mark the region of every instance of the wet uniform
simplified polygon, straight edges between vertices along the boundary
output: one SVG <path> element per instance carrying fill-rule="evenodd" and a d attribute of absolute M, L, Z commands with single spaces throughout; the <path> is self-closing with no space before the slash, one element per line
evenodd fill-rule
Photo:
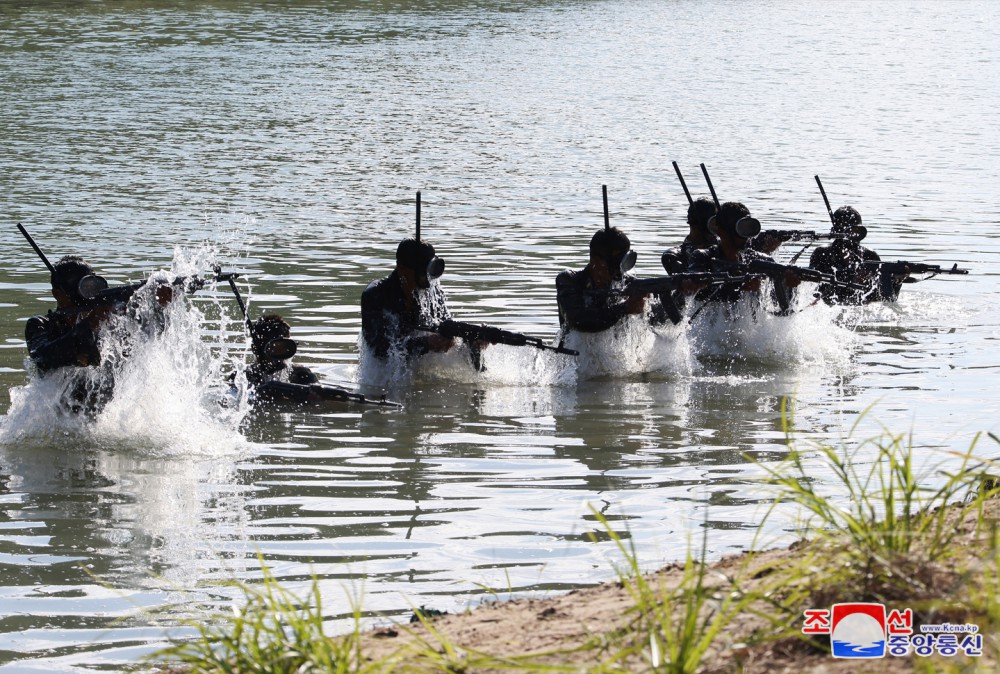
<path fill-rule="evenodd" d="M 717 245 L 710 248 L 694 251 L 691 256 L 691 260 L 688 272 L 709 272 L 716 271 L 719 264 L 723 266 L 730 264 L 745 264 L 755 260 L 773 262 L 773 258 L 766 254 L 753 250 L 743 249 L 738 255 L 736 262 L 731 262 L 724 257 L 721 246 Z M 696 301 L 711 302 L 735 303 L 744 296 L 746 281 L 742 280 L 702 289 L 695 296 Z"/>
<path fill-rule="evenodd" d="M 433 282 L 428 290 L 420 290 L 409 309 L 398 271 L 393 271 L 388 277 L 371 282 L 361 296 L 362 335 L 365 342 L 377 358 L 385 360 L 393 348 L 402 348 L 408 360 L 428 352 L 428 337 L 415 332 L 414 327 L 420 325 L 433 326 L 452 317 L 445 304 L 444 293 L 439 284 Z"/>
<path fill-rule="evenodd" d="M 557 276 L 556 282 L 560 324 L 563 331 L 570 330 L 593 333 L 606 330 L 614 326 L 629 314 L 626 295 L 613 291 L 621 289 L 636 277 L 624 273 L 622 280 L 613 282 L 610 289 L 595 288 L 589 271 L 585 268 L 579 271 L 565 270 Z M 653 304 L 649 317 L 650 325 L 661 325 L 668 319 L 668 315 L 658 295 L 652 295 L 660 300 Z"/>
<path fill-rule="evenodd" d="M 879 275 L 877 271 L 864 268 L 863 263 L 880 261 L 879 254 L 858 244 L 844 241 L 839 241 L 832 245 L 817 248 L 811 255 L 809 266 L 819 271 L 834 274 L 836 279 L 866 286 L 866 290 L 855 290 L 850 288 L 823 283 L 818 286 L 818 293 L 827 304 L 844 304 L 857 305 L 887 299 L 894 300 L 898 294 L 902 280 L 897 284 L 893 278 L 891 282 L 891 297 L 885 297 L 880 290 L 878 281 Z"/>
<path fill-rule="evenodd" d="M 45 315 L 35 316 L 27 320 L 25 336 L 30 358 L 41 373 L 69 366 L 80 366 L 97 365 L 101 360 L 97 342 L 97 335 L 86 320 L 77 320 L 80 315 L 78 311 L 51 310 Z"/>
<path fill-rule="evenodd" d="M 70 367 L 75 373 L 65 394 L 64 403 L 75 414 L 83 413 L 92 419 L 98 414 L 112 397 L 114 388 L 114 373 L 110 367 L 102 367 L 98 376 L 97 369 L 102 363 L 97 334 L 86 319 L 85 313 L 74 310 L 51 310 L 46 314 L 29 318 L 25 328 L 25 337 L 30 359 L 40 373 L 43 375 Z"/>

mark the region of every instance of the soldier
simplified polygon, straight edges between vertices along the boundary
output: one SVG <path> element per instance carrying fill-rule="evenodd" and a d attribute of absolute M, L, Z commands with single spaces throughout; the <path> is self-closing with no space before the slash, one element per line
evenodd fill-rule
<path fill-rule="evenodd" d="M 690 272 L 717 272 L 719 267 L 744 265 L 754 260 L 773 261 L 771 257 L 761 252 L 748 248 L 748 242 L 760 232 L 760 223 L 750 215 L 748 208 L 740 202 L 726 202 L 721 205 L 715 217 L 715 228 L 719 237 L 719 244 L 708 249 L 694 252 L 691 256 Z M 696 298 L 702 301 L 735 303 L 748 293 L 759 296 L 761 285 L 760 277 L 745 281 L 739 281 L 699 290 Z M 775 285 L 782 284 L 787 291 L 799 285 L 801 279 L 790 270 L 781 278 L 771 280 Z"/>
<path fill-rule="evenodd" d="M 872 250 L 859 244 L 867 236 L 867 230 L 862 224 L 862 219 L 857 210 L 849 206 L 843 206 L 833 213 L 831 233 L 845 235 L 834 240 L 829 246 L 819 247 L 811 254 L 809 266 L 820 271 L 834 274 L 837 279 L 865 286 L 864 290 L 855 289 L 827 284 L 820 284 L 818 291 L 822 299 L 829 304 L 842 304 L 857 305 L 885 300 L 895 301 L 902 285 L 909 273 L 886 274 L 883 279 L 877 265 L 870 264 L 880 262 L 880 256 Z"/>
<path fill-rule="evenodd" d="M 396 267 L 389 276 L 372 282 L 362 293 L 361 302 L 363 340 L 375 357 L 386 361 L 392 351 L 402 353 L 407 362 L 420 355 L 430 352 L 446 352 L 455 346 L 455 338 L 415 330 L 419 325 L 434 325 L 451 318 L 445 302 L 444 292 L 436 281 L 444 273 L 444 261 L 436 255 L 432 245 L 414 238 L 406 238 L 398 245 L 396 253 Z"/>
<path fill-rule="evenodd" d="M 594 234 L 590 242 L 590 261 L 581 271 L 566 270 L 557 275 L 556 284 L 560 324 L 564 334 L 570 330 L 593 333 L 608 330 L 627 316 L 644 314 L 647 295 L 629 296 L 619 292 L 633 277 L 627 273 L 635 264 L 636 254 L 631 248 L 629 238 L 616 227 L 607 227 Z M 656 311 L 654 317 L 655 322 L 662 322 L 661 311 Z"/>

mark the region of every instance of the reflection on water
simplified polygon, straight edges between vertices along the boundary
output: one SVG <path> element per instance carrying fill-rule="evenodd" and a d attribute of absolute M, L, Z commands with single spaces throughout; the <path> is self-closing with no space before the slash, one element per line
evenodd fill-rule
<path fill-rule="evenodd" d="M 224 579 L 259 577 L 258 553 L 292 587 L 318 574 L 332 619 L 350 610 L 345 591 L 361 590 L 368 614 L 402 615 L 414 604 L 457 610 L 487 593 L 540 594 L 609 579 L 616 553 L 592 510 L 602 513 L 650 566 L 681 557 L 693 533 L 708 526 L 710 555 L 748 546 L 770 500 L 755 464 L 784 458 L 783 398 L 795 396 L 794 424 L 804 438 L 836 440 L 872 404 L 857 436 L 907 428 L 928 449 L 965 449 L 973 431 L 994 429 L 1000 413 L 992 388 L 997 338 L 997 88 L 998 7 L 993 3 L 772 6 L 641 1 L 632 3 L 290 2 L 264 8 L 229 0 L 81 4 L 53 1 L 0 4 L 0 94 L 4 260 L 0 261 L 0 385 L 12 394 L 0 400 L 0 671 L 74 671 L 86 666 L 119 669 L 160 643 L 179 618 L 226 605 L 234 596 Z M 975 273 L 906 287 L 899 305 L 842 309 L 815 306 L 789 318 L 730 321 L 709 307 L 683 328 L 626 325 L 616 339 L 577 336 L 580 359 L 515 347 L 489 347 L 484 374 L 474 372 L 463 349 L 429 360 L 413 375 L 372 369 L 358 354 L 360 291 L 392 268 L 396 243 L 412 231 L 414 190 L 423 190 L 423 233 L 449 265 L 441 281 L 455 319 L 499 325 L 552 342 L 556 336 L 555 275 L 586 264 L 587 241 L 602 221 L 599 185 L 612 188 L 611 218 L 632 238 L 639 277 L 660 274 L 659 253 L 682 238 L 686 202 L 669 166 L 677 159 L 696 197 L 706 192 L 693 168 L 706 161 L 722 200 L 742 199 L 767 227 L 826 228 L 827 214 L 812 177 L 819 172 L 835 206 L 851 202 L 863 213 L 871 245 L 886 258 L 961 264 Z M 243 357 L 235 305 L 227 293 L 201 292 L 187 302 L 166 342 L 142 355 L 108 416 L 87 429 L 56 424 L 44 388 L 26 381 L 23 322 L 51 305 L 45 270 L 12 225 L 24 221 L 50 258 L 79 252 L 113 281 L 137 280 L 198 250 L 238 272 L 254 316 L 265 310 L 286 314 L 301 350 L 295 359 L 334 383 L 357 382 L 405 403 L 401 412 L 338 407 L 251 413 L 214 406 L 207 395 Z M 789 539 L 793 520 L 782 511 L 761 534 L 771 543 Z M 707 50 L 704 26 L 718 27 Z"/>

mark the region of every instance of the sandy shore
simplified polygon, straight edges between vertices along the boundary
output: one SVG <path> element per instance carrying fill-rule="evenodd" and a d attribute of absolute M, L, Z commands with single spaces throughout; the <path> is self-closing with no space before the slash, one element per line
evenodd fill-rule
<path fill-rule="evenodd" d="M 718 609 L 719 600 L 734 593 L 757 597 L 728 620 L 702 659 L 697 671 L 716 673 L 741 672 L 838 673 L 842 672 L 997 671 L 996 651 L 998 635 L 990 631 L 984 611 L 984 580 L 994 578 L 993 595 L 996 600 L 995 559 L 989 555 L 988 530 L 1000 518 L 1000 499 L 990 499 L 981 512 L 971 507 L 953 507 L 948 522 L 957 529 L 953 553 L 943 560 L 899 571 L 903 582 L 889 593 L 830 582 L 826 564 L 839 564 L 833 549 L 802 541 L 787 549 L 728 557 L 710 566 L 705 578 L 713 599 L 701 616 Z M 445 671 L 484 672 L 523 670 L 530 663 L 577 671 L 673 671 L 654 667 L 652 649 L 642 629 L 630 583 L 613 582 L 542 600 L 520 600 L 484 605 L 463 615 L 433 617 L 427 626 L 409 624 L 375 631 L 362 637 L 362 652 L 372 661 L 396 655 L 401 658 L 398 671 L 441 671 L 442 662 L 453 668 Z M 948 622 L 979 623 L 984 637 L 982 657 L 932 655 L 926 658 L 912 654 L 881 659 L 836 659 L 829 654 L 830 638 L 826 634 L 806 638 L 801 633 L 804 609 L 825 609 L 838 602 L 873 601 L 882 598 L 888 610 L 913 608 L 914 626 Z M 645 578 L 665 595 L 677 589 L 684 581 L 683 565 L 673 565 Z"/>

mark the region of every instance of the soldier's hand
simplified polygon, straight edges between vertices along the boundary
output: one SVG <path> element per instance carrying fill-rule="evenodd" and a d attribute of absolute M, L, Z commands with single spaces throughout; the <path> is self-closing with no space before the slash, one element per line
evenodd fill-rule
<path fill-rule="evenodd" d="M 451 337 L 447 337 L 436 334 L 432 334 L 427 337 L 427 342 L 429 350 L 435 352 L 445 352 L 451 349 L 455 346 L 455 339 Z"/>
<path fill-rule="evenodd" d="M 645 297 L 641 295 L 637 296 L 632 296 L 627 299 L 625 303 L 626 307 L 626 312 L 629 314 L 638 314 L 643 312 L 645 307 Z"/>
<path fill-rule="evenodd" d="M 787 287 L 792 288 L 797 287 L 801 283 L 801 279 L 799 275 L 794 271 L 790 270 L 785 273 L 784 280 Z"/>
<path fill-rule="evenodd" d="M 159 285 L 156 290 L 156 299 L 160 306 L 164 306 L 170 303 L 173 299 L 173 287 L 170 285 Z"/>

